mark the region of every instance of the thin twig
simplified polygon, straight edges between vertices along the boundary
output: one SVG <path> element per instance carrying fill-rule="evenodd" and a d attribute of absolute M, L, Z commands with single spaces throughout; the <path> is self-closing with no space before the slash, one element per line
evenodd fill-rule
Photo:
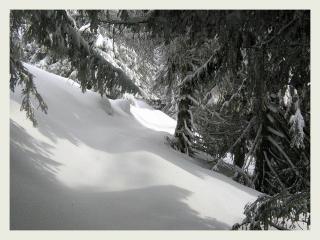
<path fill-rule="evenodd" d="M 232 150 L 241 140 L 250 129 L 253 122 L 254 122 L 255 118 L 254 116 L 250 121 L 245 129 L 239 137 L 229 149 L 224 153 L 222 157 L 220 157 L 216 164 L 211 168 L 212 170 L 217 169 L 217 168 L 221 163 L 222 161 L 223 163 L 223 158 L 225 157 L 227 153 L 232 151 Z"/>
<path fill-rule="evenodd" d="M 286 189 L 285 188 L 285 186 L 280 179 L 278 175 L 272 166 L 270 161 L 265 151 L 263 151 L 264 156 L 268 166 L 269 166 L 270 169 L 276 177 L 278 181 L 281 186 L 282 190 Z"/>
<path fill-rule="evenodd" d="M 272 37 L 268 40 L 262 43 L 261 43 L 260 47 L 263 47 L 269 44 L 273 41 L 274 41 L 274 39 L 282 34 L 282 32 L 283 32 L 296 22 L 299 19 L 296 17 L 294 17 L 291 21 L 284 26 Z"/>
<path fill-rule="evenodd" d="M 259 138 L 260 140 L 260 136 L 262 131 L 262 124 L 260 124 L 260 125 L 255 138 L 253 144 L 248 153 L 244 161 L 246 168 L 248 168 L 249 167 L 252 160 L 252 155 L 254 154 L 258 144 L 257 145 Z M 251 155 L 251 158 L 249 162 L 247 163 L 246 163 L 248 160 Z"/>

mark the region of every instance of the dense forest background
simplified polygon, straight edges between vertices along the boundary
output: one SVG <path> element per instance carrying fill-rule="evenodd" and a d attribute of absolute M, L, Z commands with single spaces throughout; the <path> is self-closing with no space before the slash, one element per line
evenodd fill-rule
<path fill-rule="evenodd" d="M 25 10 L 12 10 L 10 16 L 10 88 L 13 92 L 17 84 L 23 85 L 23 99 L 21 108 L 36 127 L 37 120 L 34 116 L 35 107 L 45 112 L 50 111 L 33 82 L 32 75 L 23 67 L 23 62 L 29 62 L 59 75 L 72 79 L 80 84 L 83 92 L 90 89 L 112 99 L 124 97 L 129 93 L 143 99 L 178 120 L 174 136 L 167 139 L 171 147 L 195 158 L 205 159 L 208 168 L 223 172 L 239 182 L 266 194 L 244 209 L 246 216 L 244 222 L 237 224 L 233 228 L 266 229 L 271 227 L 279 229 L 289 229 L 298 221 L 304 221 L 310 226 L 310 11 L 294 10 L 144 10 Z M 227 156 L 232 159 L 231 165 L 223 161 Z"/>

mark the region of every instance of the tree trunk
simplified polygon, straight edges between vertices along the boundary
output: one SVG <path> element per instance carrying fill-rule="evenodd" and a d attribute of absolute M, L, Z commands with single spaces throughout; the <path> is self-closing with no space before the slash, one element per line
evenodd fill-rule
<path fill-rule="evenodd" d="M 190 107 L 192 103 L 188 96 L 192 94 L 192 89 L 189 82 L 188 84 L 188 82 L 182 86 L 180 90 L 180 99 L 178 103 L 178 107 L 177 124 L 175 131 L 174 138 L 174 143 L 176 148 L 180 151 L 189 155 L 193 153 L 192 152 L 190 144 L 191 137 L 188 130 L 186 129 L 186 125 L 190 131 L 192 129 L 191 124 L 191 120 Z"/>
<path fill-rule="evenodd" d="M 264 48 L 261 49 L 259 48 L 254 49 L 253 60 L 254 61 L 253 65 L 254 69 L 253 73 L 253 77 L 255 85 L 255 111 L 254 111 L 257 115 L 257 126 L 262 126 L 261 135 L 260 145 L 258 147 L 256 151 L 256 161 L 255 172 L 256 176 L 255 187 L 258 191 L 266 192 L 265 186 L 265 182 L 269 175 L 266 173 L 270 171 L 265 161 L 264 151 L 268 151 L 269 144 L 266 139 L 267 135 L 267 131 L 266 129 L 267 123 L 265 105 L 264 101 L 265 99 L 265 93 L 266 85 L 264 77 L 264 58 L 265 52 Z"/>
<path fill-rule="evenodd" d="M 245 156 L 245 141 L 243 138 L 235 147 L 233 151 L 234 157 L 234 164 L 240 168 L 242 168 L 244 164 Z"/>

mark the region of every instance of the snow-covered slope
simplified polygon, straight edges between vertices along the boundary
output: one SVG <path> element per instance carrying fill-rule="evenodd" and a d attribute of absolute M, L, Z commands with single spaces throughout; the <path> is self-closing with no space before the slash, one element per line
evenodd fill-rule
<path fill-rule="evenodd" d="M 21 96 L 19 88 L 11 94 L 10 109 L 10 144 L 11 206 L 11 229 L 227 229 L 244 217 L 242 213 L 246 203 L 254 201 L 259 193 L 234 182 L 228 178 L 203 168 L 187 156 L 173 150 L 165 144 L 165 136 L 173 133 L 176 122 L 160 111 L 154 110 L 142 101 L 132 98 L 128 98 L 110 101 L 89 90 L 83 95 L 78 85 L 70 80 L 51 74 L 29 65 L 25 65 L 35 76 L 35 83 L 49 108 L 47 116 L 40 111 L 35 112 L 39 127 L 34 128 L 29 120 L 25 119 L 25 113 L 20 111 Z"/>

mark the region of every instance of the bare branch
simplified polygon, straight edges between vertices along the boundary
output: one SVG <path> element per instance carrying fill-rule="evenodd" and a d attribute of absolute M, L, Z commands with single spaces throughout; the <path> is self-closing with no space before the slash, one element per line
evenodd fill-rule
<path fill-rule="evenodd" d="M 253 144 L 244 161 L 246 168 L 243 169 L 247 169 L 249 167 L 252 160 L 251 161 L 252 157 L 248 163 L 247 162 L 250 156 L 252 156 L 255 152 L 258 145 L 258 141 L 259 141 L 262 130 L 262 124 L 260 124 L 260 125 L 255 138 Z"/>
<path fill-rule="evenodd" d="M 247 126 L 239 137 L 229 149 L 224 153 L 222 157 L 219 158 L 217 162 L 211 169 L 213 170 L 217 168 L 223 161 L 223 159 L 226 155 L 227 153 L 232 151 L 232 150 L 241 140 L 247 133 L 250 129 L 255 119 L 255 117 L 253 117 L 250 121 Z"/>
<path fill-rule="evenodd" d="M 146 19 L 142 19 L 138 18 L 140 19 L 136 19 L 122 20 L 98 20 L 103 23 L 119 25 L 123 24 L 128 25 L 132 25 L 146 23 L 149 21 Z"/>
<path fill-rule="evenodd" d="M 263 47 L 269 44 L 274 41 L 276 37 L 280 36 L 283 32 L 296 22 L 299 19 L 296 17 L 294 17 L 291 21 L 284 26 L 272 37 L 268 40 L 264 42 L 263 41 L 260 45 L 260 47 Z"/>
<path fill-rule="evenodd" d="M 280 179 L 278 175 L 272 166 L 270 161 L 265 151 L 263 151 L 264 156 L 268 166 L 269 166 L 270 169 L 273 173 L 277 179 L 279 183 L 281 186 L 282 190 L 286 189 L 285 188 L 285 186 Z"/>

